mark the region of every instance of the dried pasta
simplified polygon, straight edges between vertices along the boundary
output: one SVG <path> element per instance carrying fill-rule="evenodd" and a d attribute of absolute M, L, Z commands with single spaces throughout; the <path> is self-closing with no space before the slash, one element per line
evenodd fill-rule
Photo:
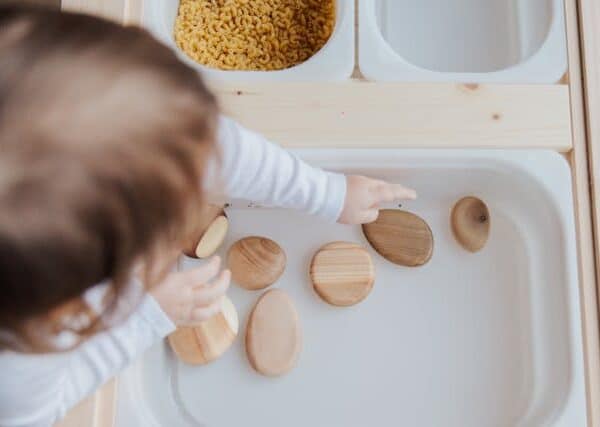
<path fill-rule="evenodd" d="M 264 71 L 285 69 L 304 62 L 322 48 L 331 35 L 335 21 L 335 0 L 181 0 L 175 25 L 174 35 L 176 43 L 186 54 L 198 63 L 214 68 L 225 70 L 247 70 Z"/>

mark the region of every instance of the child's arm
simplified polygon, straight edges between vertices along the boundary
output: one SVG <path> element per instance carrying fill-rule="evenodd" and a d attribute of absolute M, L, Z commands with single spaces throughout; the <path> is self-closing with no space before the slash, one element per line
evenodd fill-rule
<path fill-rule="evenodd" d="M 198 268 L 168 275 L 166 279 L 151 290 L 150 295 L 145 295 L 140 305 L 123 323 L 92 337 L 71 352 L 43 355 L 26 355 L 10 352 L 0 353 L 3 374 L 0 378 L 0 426 L 36 427 L 49 426 L 64 416 L 68 410 L 142 355 L 144 351 L 161 340 L 175 329 L 175 325 L 195 324 L 212 316 L 220 310 L 220 302 L 229 285 L 229 271 L 219 272 L 220 260 L 216 257 L 208 263 Z"/>
<path fill-rule="evenodd" d="M 317 215 L 333 222 L 339 217 L 346 192 L 346 181 L 343 175 L 323 171 L 309 166 L 295 156 L 275 145 L 268 142 L 264 137 L 245 128 L 228 118 L 221 117 L 219 124 L 218 137 L 219 160 L 212 165 L 218 172 L 215 177 L 214 169 L 209 173 L 206 190 L 221 192 L 228 197 L 249 200 L 263 205 L 297 209 L 308 213 Z"/>
<path fill-rule="evenodd" d="M 0 380 L 0 425 L 19 427 L 49 427 L 64 416 L 68 410 L 103 384 L 111 377 L 130 363 L 146 349 L 173 330 L 173 324 L 162 311 L 154 299 L 147 294 L 138 308 L 123 324 L 94 336 L 71 352 L 43 355 L 26 355 L 15 353 L 1 353 L 0 360 L 5 373 Z"/>
<path fill-rule="evenodd" d="M 415 192 L 398 184 L 391 184 L 381 181 L 359 176 L 346 176 L 312 167 L 280 147 L 267 141 L 264 137 L 245 128 L 230 119 L 222 117 L 219 126 L 219 138 L 220 162 L 215 162 L 208 175 L 206 189 L 209 193 L 220 186 L 227 197 L 250 200 L 265 205 L 297 209 L 323 218 L 332 222 L 336 221 L 352 224 L 374 221 L 378 214 L 379 203 L 401 199 L 411 199 L 417 197 Z"/>

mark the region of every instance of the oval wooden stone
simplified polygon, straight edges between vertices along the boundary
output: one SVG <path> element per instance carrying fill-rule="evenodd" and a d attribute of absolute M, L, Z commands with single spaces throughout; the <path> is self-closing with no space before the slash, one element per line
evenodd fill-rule
<path fill-rule="evenodd" d="M 286 255 L 282 248 L 274 241 L 267 238 L 255 236 L 250 236 L 242 239 L 234 243 L 229 250 L 228 255 L 228 265 L 231 272 L 233 281 L 242 287 L 249 290 L 258 290 L 263 289 L 275 283 L 284 272 L 286 264 Z"/>
<path fill-rule="evenodd" d="M 372 289 L 375 277 L 374 267 L 370 256 L 366 249 L 355 243 L 343 242 L 332 242 L 321 247 L 313 257 L 310 268 L 310 276 L 315 290 L 320 297 L 328 303 L 337 306 L 351 306 L 365 299 Z"/>
<path fill-rule="evenodd" d="M 209 319 L 194 327 L 178 327 L 174 332 L 169 335 L 168 340 L 171 347 L 175 354 L 184 362 L 190 364 L 206 364 L 219 358 L 233 343 L 238 333 L 239 325 L 238 316 L 235 307 L 229 298 L 223 296 L 222 308 L 221 312 Z"/>
<path fill-rule="evenodd" d="M 214 254 L 222 244 L 227 234 L 229 223 L 228 219 L 222 207 L 214 205 L 205 205 L 197 217 L 195 226 L 186 240 L 183 251 L 185 255 L 195 258 L 206 258 Z"/>
<path fill-rule="evenodd" d="M 406 266 L 420 266 L 426 263 L 432 258 L 434 240 L 432 232 L 428 224 L 420 217 L 410 212 L 394 209 L 384 209 L 379 212 L 378 220 L 362 226 L 365 236 L 374 249 L 386 259 L 396 264 Z"/>
<path fill-rule="evenodd" d="M 487 205 L 481 200 L 475 197 L 470 196 L 461 199 L 456 203 L 452 210 L 451 217 L 451 227 L 456 240 L 467 250 L 471 252 L 476 252 L 482 249 L 485 245 L 488 239 L 491 225 L 489 211 Z"/>
<path fill-rule="evenodd" d="M 264 293 L 258 300 L 249 317 L 246 333 L 246 351 L 251 366 L 259 373 L 266 376 L 278 376 L 287 373 L 295 366 L 302 347 L 302 333 L 297 312 L 292 301 L 284 291 L 277 289 L 273 289 Z"/>

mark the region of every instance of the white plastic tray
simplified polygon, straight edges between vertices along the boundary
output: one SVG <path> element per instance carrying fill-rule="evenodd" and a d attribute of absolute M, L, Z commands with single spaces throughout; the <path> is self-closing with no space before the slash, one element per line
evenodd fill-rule
<path fill-rule="evenodd" d="M 328 42 L 313 56 L 303 63 L 287 69 L 274 71 L 225 71 L 209 68 L 201 65 L 192 60 L 175 45 L 173 31 L 179 3 L 179 0 L 143 0 L 143 13 L 142 24 L 146 27 L 159 39 L 176 50 L 183 61 L 202 72 L 210 79 L 228 82 L 258 82 L 263 81 L 274 82 L 297 81 L 339 81 L 348 79 L 352 73 L 355 61 L 355 38 L 354 27 L 355 13 L 354 0 L 336 0 L 336 23 L 332 34 Z"/>
<path fill-rule="evenodd" d="M 418 0 L 359 0 L 359 64 L 362 72 L 369 80 L 384 81 L 445 81 L 468 82 L 542 83 L 556 83 L 565 72 L 567 64 L 563 5 L 563 0 Z"/>
<path fill-rule="evenodd" d="M 334 308 L 321 301 L 311 288 L 308 277 L 308 262 L 317 248 L 332 240 L 349 240 L 368 246 L 359 227 L 326 224 L 301 214 L 257 208 L 229 209 L 232 229 L 223 251 L 234 241 L 246 235 L 265 235 L 279 242 L 288 254 L 288 267 L 276 286 L 285 289 L 296 303 L 304 330 L 305 346 L 296 369 L 283 378 L 264 378 L 253 371 L 246 360 L 243 343 L 245 320 L 259 294 L 233 287 L 231 295 L 241 318 L 240 338 L 222 359 L 202 368 L 179 364 L 165 343 L 160 343 L 120 377 L 116 426 L 285 426 L 289 427 L 380 426 L 460 427 L 555 426 L 569 427 L 586 425 L 586 414 L 574 225 L 569 167 L 562 157 L 552 152 L 539 151 L 411 150 L 302 150 L 297 153 L 311 162 L 332 169 L 362 173 L 404 183 L 419 190 L 419 199 L 403 207 L 426 218 L 435 235 L 434 258 L 425 266 L 413 269 L 394 266 L 369 249 L 375 261 L 377 277 L 373 291 L 363 303 L 351 308 Z M 452 239 L 448 215 L 454 202 L 466 194 L 479 196 L 490 205 L 492 232 L 487 246 L 478 254 L 467 253 Z"/>

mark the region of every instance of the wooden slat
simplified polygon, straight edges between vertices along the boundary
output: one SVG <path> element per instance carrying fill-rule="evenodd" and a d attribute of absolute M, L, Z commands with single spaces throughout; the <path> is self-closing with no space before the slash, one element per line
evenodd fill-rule
<path fill-rule="evenodd" d="M 116 391 L 116 378 L 107 383 L 94 394 L 83 401 L 70 411 L 66 417 L 53 427 L 113 427 L 114 423 Z"/>
<path fill-rule="evenodd" d="M 571 149 L 569 93 L 567 85 L 535 85 L 413 84 L 350 82 L 337 84 L 328 83 L 219 85 L 214 87 L 225 112 L 254 130 L 287 147 L 365 147 L 494 148 L 547 148 L 565 152 Z"/>
<path fill-rule="evenodd" d="M 113 378 L 96 393 L 96 401 L 94 422 L 93 427 L 113 427 L 115 422 L 116 410 L 117 386 L 118 378 Z"/>
<path fill-rule="evenodd" d="M 580 0 L 580 31 L 582 43 L 582 52 L 584 67 L 584 84 L 586 111 L 586 123 L 588 147 L 588 153 L 590 162 L 594 220 L 594 227 L 596 239 L 596 246 L 598 277 L 600 277 L 600 0 Z"/>
<path fill-rule="evenodd" d="M 569 81 L 571 104 L 573 139 L 573 149 L 571 156 L 577 225 L 581 304 L 586 375 L 587 402 L 588 408 L 588 425 L 594 427 L 600 426 L 600 342 L 598 324 L 598 297 L 595 267 L 591 201 L 590 194 L 588 160 L 582 80 L 577 0 L 565 0 L 569 62 Z"/>
<path fill-rule="evenodd" d="M 95 418 L 97 399 L 97 394 L 94 394 L 80 403 L 69 411 L 68 415 L 62 420 L 56 423 L 54 427 L 67 427 L 86 426 L 93 427 L 93 422 Z"/>

